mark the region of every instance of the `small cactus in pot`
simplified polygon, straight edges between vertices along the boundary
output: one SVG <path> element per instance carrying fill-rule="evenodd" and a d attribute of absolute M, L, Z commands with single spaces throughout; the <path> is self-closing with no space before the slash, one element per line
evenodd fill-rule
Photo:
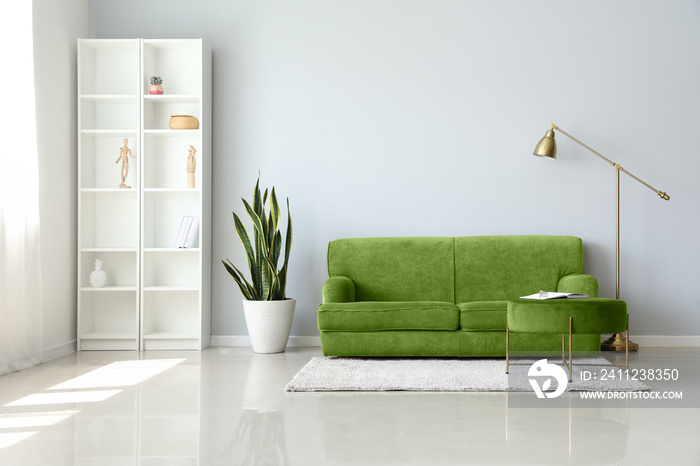
<path fill-rule="evenodd" d="M 153 95 L 162 95 L 164 92 L 162 85 L 163 81 L 161 77 L 157 76 L 152 76 L 150 79 L 151 87 L 150 85 L 149 93 Z"/>

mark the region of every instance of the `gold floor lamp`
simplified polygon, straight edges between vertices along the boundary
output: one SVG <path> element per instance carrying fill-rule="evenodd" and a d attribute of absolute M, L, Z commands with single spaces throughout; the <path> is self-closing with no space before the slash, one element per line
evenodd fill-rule
<path fill-rule="evenodd" d="M 656 189 L 620 166 L 620 164 L 613 162 L 601 154 L 570 135 L 552 123 L 551 127 L 537 145 L 532 155 L 534 155 L 551 159 L 556 159 L 557 152 L 554 129 L 558 131 L 590 151 L 613 166 L 616 170 L 617 174 L 617 209 L 616 232 L 616 299 L 620 299 L 620 172 L 623 172 L 658 194 L 662 200 L 670 200 L 669 195 Z M 626 342 L 623 334 L 618 333 L 613 335 L 601 344 L 601 349 L 607 351 L 624 351 Z M 629 351 L 635 351 L 639 346 L 629 341 Z"/>

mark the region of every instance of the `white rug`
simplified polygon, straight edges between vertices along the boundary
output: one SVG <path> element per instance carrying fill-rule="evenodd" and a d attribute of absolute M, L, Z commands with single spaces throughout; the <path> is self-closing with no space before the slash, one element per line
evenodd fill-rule
<path fill-rule="evenodd" d="M 286 391 L 506 391 L 533 391 L 528 379 L 528 366 L 511 366 L 510 375 L 505 373 L 505 359 L 424 359 L 315 357 L 304 366 L 285 387 Z M 567 384 L 567 391 L 626 391 L 649 390 L 650 387 L 638 381 L 617 380 L 582 380 L 581 370 L 599 374 L 605 368 L 581 365 L 585 363 L 610 364 L 605 358 L 574 358 L 573 382 Z M 511 361 L 521 363 L 534 363 L 533 359 Z M 548 361 L 558 364 L 560 359 Z"/>

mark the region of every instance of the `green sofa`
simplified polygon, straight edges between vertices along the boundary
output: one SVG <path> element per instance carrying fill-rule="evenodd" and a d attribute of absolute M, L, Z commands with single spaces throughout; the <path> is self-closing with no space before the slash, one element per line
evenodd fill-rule
<path fill-rule="evenodd" d="M 541 290 L 584 293 L 595 299 L 598 291 L 597 279 L 583 273 L 583 251 L 581 238 L 566 236 L 475 236 L 471 237 L 409 237 L 341 239 L 329 242 L 327 262 L 329 276 L 323 287 L 323 303 L 318 307 L 317 314 L 323 353 L 327 356 L 440 357 L 505 356 L 505 333 L 508 302 Z M 549 333 L 510 333 L 510 351 L 562 351 L 561 335 Z M 579 351 L 600 351 L 600 334 L 574 334 L 573 348 Z"/>

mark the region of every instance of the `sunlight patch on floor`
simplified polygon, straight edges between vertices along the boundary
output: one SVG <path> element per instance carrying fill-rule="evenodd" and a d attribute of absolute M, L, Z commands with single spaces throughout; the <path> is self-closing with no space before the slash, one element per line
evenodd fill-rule
<path fill-rule="evenodd" d="M 172 367 L 186 360 L 184 359 L 160 359 L 158 360 L 147 360 L 121 361 L 113 363 L 52 387 L 49 390 L 83 389 L 88 388 L 117 387 L 130 386 L 135 385 L 163 372 Z"/>
<path fill-rule="evenodd" d="M 0 429 L 7 429 L 33 427 L 46 426 L 50 426 L 62 421 L 80 412 L 77 410 L 71 410 L 67 411 L 42 412 L 32 413 L 28 413 L 8 415 L 0 415 Z"/>
<path fill-rule="evenodd" d="M 16 433 L 0 433 L 0 449 L 6 448 L 26 439 L 36 434 L 38 432 L 18 432 Z"/>
<path fill-rule="evenodd" d="M 103 401 L 121 392 L 123 390 L 94 390 L 90 391 L 81 391 L 54 393 L 38 393 L 26 396 L 3 406 L 7 407 L 22 406 L 58 404 L 70 404 L 79 403 L 98 402 Z"/>

